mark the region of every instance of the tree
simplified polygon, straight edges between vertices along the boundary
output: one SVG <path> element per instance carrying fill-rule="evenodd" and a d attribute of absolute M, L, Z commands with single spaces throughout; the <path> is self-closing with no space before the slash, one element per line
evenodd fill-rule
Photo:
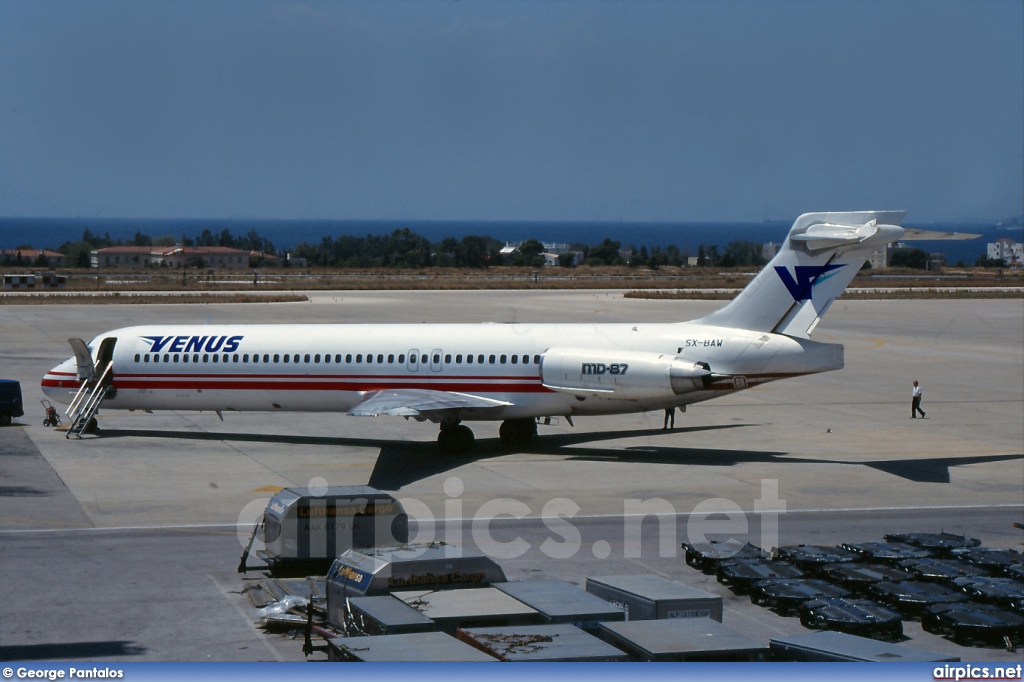
<path fill-rule="evenodd" d="M 1005 259 L 988 257 L 987 254 L 981 254 L 975 262 L 975 267 L 988 267 L 992 268 L 997 267 L 1005 267 L 1006 263 Z"/>
<path fill-rule="evenodd" d="M 755 242 L 740 240 L 736 240 L 728 244 L 722 257 L 718 264 L 723 267 L 748 266 L 764 266 L 765 260 L 761 254 L 762 249 L 761 245 Z"/>
<path fill-rule="evenodd" d="M 890 267 L 899 267 L 924 270 L 928 268 L 929 254 L 921 249 L 912 248 L 900 249 L 893 252 L 889 263 Z"/>
<path fill-rule="evenodd" d="M 617 265 L 622 264 L 623 260 L 620 255 L 621 243 L 617 241 L 613 241 L 607 237 L 598 246 L 592 247 L 587 251 L 587 263 L 590 265 Z"/>

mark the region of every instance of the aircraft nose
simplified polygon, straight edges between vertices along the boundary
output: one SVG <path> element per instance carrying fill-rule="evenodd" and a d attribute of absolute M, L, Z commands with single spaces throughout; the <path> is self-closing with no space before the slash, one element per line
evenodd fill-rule
<path fill-rule="evenodd" d="M 51 400 L 64 404 L 70 403 L 79 387 L 77 377 L 76 366 L 74 358 L 70 358 L 48 371 L 41 380 L 41 390 Z"/>

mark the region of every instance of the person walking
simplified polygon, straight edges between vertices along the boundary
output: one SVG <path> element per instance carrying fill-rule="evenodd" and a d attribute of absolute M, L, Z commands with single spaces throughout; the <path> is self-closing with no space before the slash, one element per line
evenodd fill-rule
<path fill-rule="evenodd" d="M 663 430 L 670 428 L 674 429 L 674 425 L 675 407 L 670 407 L 665 409 L 665 414 L 664 421 Z"/>
<path fill-rule="evenodd" d="M 916 413 L 920 412 L 921 418 L 925 418 L 925 412 L 920 408 L 921 404 L 923 393 L 921 388 L 917 380 L 913 380 L 912 401 L 912 418 L 916 418 Z"/>

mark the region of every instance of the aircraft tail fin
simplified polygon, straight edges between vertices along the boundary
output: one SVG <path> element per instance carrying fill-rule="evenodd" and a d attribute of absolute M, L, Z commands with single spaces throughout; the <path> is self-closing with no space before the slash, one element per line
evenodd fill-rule
<path fill-rule="evenodd" d="M 873 251 L 901 238 L 905 231 L 899 225 L 906 213 L 902 211 L 865 211 L 861 212 L 833 212 L 804 214 L 797 219 L 777 254 L 737 297 L 724 307 L 698 321 L 710 325 L 783 334 L 799 338 L 808 338 L 835 299 L 844 291 Z"/>

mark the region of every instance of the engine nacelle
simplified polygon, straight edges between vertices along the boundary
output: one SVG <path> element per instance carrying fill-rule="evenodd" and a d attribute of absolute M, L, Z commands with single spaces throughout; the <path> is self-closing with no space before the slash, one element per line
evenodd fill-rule
<path fill-rule="evenodd" d="M 644 400 L 668 398 L 704 389 L 710 384 L 712 371 L 706 363 L 695 363 L 683 360 L 673 355 L 630 351 L 581 348 L 553 348 L 543 354 L 541 360 L 541 377 L 543 385 L 550 390 L 576 394 L 586 394 L 611 398 Z"/>

